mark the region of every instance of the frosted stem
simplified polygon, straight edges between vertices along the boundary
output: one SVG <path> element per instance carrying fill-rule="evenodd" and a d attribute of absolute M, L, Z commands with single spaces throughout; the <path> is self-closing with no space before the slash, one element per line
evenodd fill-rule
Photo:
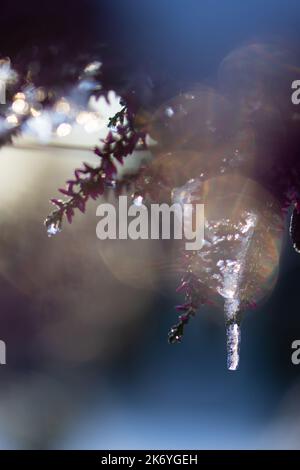
<path fill-rule="evenodd" d="M 241 334 L 238 317 L 239 311 L 239 304 L 238 300 L 234 299 L 226 299 L 225 301 L 224 308 L 226 328 L 227 355 L 227 368 L 230 370 L 237 370 L 239 363 L 239 354 L 240 348 Z"/>

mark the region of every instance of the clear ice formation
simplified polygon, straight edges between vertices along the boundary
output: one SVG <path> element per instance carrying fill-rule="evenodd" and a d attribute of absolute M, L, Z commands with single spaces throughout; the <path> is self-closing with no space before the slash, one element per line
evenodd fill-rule
<path fill-rule="evenodd" d="M 270 236 L 264 233 L 270 233 L 270 227 L 265 225 L 265 221 L 269 220 L 271 227 L 274 221 L 273 214 L 266 216 L 266 209 L 260 210 L 259 205 L 252 203 L 252 199 L 244 196 L 233 190 L 234 197 L 230 196 L 230 183 L 223 195 L 217 194 L 218 185 L 214 181 L 203 188 L 204 183 L 199 180 L 191 180 L 183 186 L 173 190 L 173 202 L 184 204 L 204 203 L 205 223 L 205 238 L 203 247 L 193 254 L 189 268 L 207 288 L 211 292 L 216 293 L 223 298 L 225 322 L 227 339 L 227 366 L 229 370 L 236 370 L 239 365 L 239 355 L 241 335 L 240 330 L 241 313 L 248 299 L 252 300 L 253 293 L 257 293 L 261 281 L 259 272 L 264 270 L 260 264 L 267 266 L 264 251 L 268 251 L 264 245 L 272 243 Z M 247 182 L 244 190 L 244 194 L 249 186 Z M 265 201 L 262 204 L 264 208 Z"/>

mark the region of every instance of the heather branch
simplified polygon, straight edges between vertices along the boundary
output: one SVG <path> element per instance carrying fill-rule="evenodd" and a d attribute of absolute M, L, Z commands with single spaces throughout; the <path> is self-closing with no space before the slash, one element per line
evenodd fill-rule
<path fill-rule="evenodd" d="M 181 312 L 177 323 L 171 327 L 168 336 L 169 343 L 173 344 L 181 341 L 186 326 L 189 322 L 191 318 L 195 316 L 198 310 L 202 304 L 207 303 L 207 299 L 205 295 L 202 283 L 196 278 L 194 274 L 188 272 L 183 278 L 180 285 L 177 289 L 177 292 L 185 292 L 185 302 L 182 304 L 175 307 L 177 311 Z"/>
<path fill-rule="evenodd" d="M 75 178 L 67 181 L 67 187 L 59 190 L 63 195 L 69 198 L 64 200 L 54 198 L 50 200 L 57 208 L 46 218 L 45 223 L 49 236 L 54 235 L 61 230 L 64 215 L 70 224 L 73 218 L 75 209 L 77 209 L 84 213 L 86 208 L 86 204 L 90 198 L 95 199 L 104 194 L 108 188 L 115 188 L 120 192 L 121 186 L 127 184 L 126 180 L 120 182 L 116 180 L 117 169 L 114 161 L 116 160 L 123 165 L 124 158 L 132 153 L 140 142 L 145 148 L 145 134 L 140 131 L 136 131 L 133 126 L 133 116 L 125 106 L 114 117 L 110 119 L 109 126 L 116 126 L 115 131 L 110 131 L 105 139 L 103 139 L 101 147 L 95 147 L 94 152 L 100 159 L 100 164 L 94 168 L 85 163 L 81 169 L 76 169 L 74 173 Z"/>

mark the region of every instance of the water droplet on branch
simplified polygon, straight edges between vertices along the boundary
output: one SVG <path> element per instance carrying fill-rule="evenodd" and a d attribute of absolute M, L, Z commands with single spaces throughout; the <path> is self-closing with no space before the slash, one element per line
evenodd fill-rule
<path fill-rule="evenodd" d="M 57 235 L 62 229 L 61 230 L 61 225 L 60 221 L 56 221 L 58 222 L 53 222 L 48 225 L 47 226 L 47 233 L 49 237 L 51 237 Z"/>

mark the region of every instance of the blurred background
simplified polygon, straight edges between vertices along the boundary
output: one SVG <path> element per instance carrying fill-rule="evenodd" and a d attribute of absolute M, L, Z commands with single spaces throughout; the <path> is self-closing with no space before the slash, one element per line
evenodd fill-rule
<path fill-rule="evenodd" d="M 0 150 L 0 338 L 7 344 L 7 365 L 0 367 L 0 448 L 8 449 L 297 449 L 300 445 L 300 367 L 291 363 L 291 343 L 300 337 L 300 301 L 299 290 L 300 258 L 289 243 L 286 229 L 277 283 L 272 293 L 255 309 L 248 312 L 243 322 L 240 370 L 234 373 L 226 371 L 225 336 L 222 312 L 212 307 L 204 307 L 188 328 L 182 344 L 171 346 L 166 340 L 168 328 L 177 320 L 173 305 L 180 301 L 175 291 L 178 281 L 175 274 L 164 263 L 169 250 L 160 242 L 100 242 L 95 235 L 97 202 L 89 204 L 87 215 L 80 215 L 55 238 L 48 238 L 42 222 L 49 211 L 49 200 L 83 161 L 96 162 L 91 149 L 99 140 L 99 129 L 87 134 L 73 128 L 71 135 L 51 138 L 46 144 L 22 136 Z M 292 45 L 297 57 L 300 51 L 300 5 L 294 0 L 236 1 L 104 1 L 59 2 L 54 0 L 42 5 L 34 1 L 11 5 L 6 2 L 1 6 L 0 31 L 0 53 L 20 65 L 19 57 L 27 58 L 28 50 L 51 46 L 52 42 L 63 42 L 65 47 L 63 58 L 68 66 L 79 51 L 101 46 L 103 61 L 122 69 L 124 78 L 120 86 L 126 88 L 127 82 L 136 83 L 140 99 L 146 102 L 159 84 L 158 96 L 171 97 L 179 87 L 216 76 L 220 63 L 225 56 L 248 41 L 278 38 Z M 45 76 L 52 65 L 41 59 Z M 145 80 L 150 75 L 155 85 Z"/>

